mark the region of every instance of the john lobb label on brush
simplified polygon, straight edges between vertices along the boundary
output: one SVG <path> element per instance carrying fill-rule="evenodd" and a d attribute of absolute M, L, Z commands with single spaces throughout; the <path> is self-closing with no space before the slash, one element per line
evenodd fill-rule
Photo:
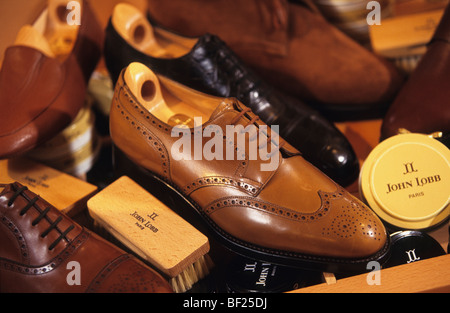
<path fill-rule="evenodd" d="M 158 232 L 158 228 L 151 223 L 157 219 L 155 218 L 159 215 L 154 212 L 149 215 L 148 213 L 145 218 L 140 215 L 139 215 L 138 211 L 135 211 L 129 215 L 133 217 L 138 221 L 134 224 L 142 230 L 147 229 L 155 233 Z"/>
<path fill-rule="evenodd" d="M 438 141 L 428 136 L 420 134 L 402 134 L 390 138 L 380 143 L 370 154 L 363 165 L 360 178 L 360 194 L 370 206 L 384 221 L 397 228 L 410 229 L 424 229 L 436 226 L 448 218 L 450 211 L 449 201 L 450 195 L 450 152 L 448 148 Z"/>
<path fill-rule="evenodd" d="M 208 274 L 209 268 L 208 260 L 206 255 L 210 248 L 208 238 L 135 182 L 128 177 L 123 176 L 101 191 L 87 202 L 90 214 L 97 224 L 104 228 L 123 244 L 143 259 L 157 268 L 168 277 L 175 292 L 183 292 L 191 288 L 193 284 Z"/>

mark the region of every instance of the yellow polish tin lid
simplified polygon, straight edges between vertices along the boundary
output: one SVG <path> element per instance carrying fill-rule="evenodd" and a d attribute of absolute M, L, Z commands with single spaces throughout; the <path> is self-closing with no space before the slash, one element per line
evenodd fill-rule
<path fill-rule="evenodd" d="M 373 149 L 365 161 L 361 169 L 359 183 L 360 196 L 382 220 L 395 228 L 421 230 L 431 228 L 445 221 L 450 216 L 450 150 L 437 140 L 428 135 L 409 133 L 394 136 L 383 141 Z"/>

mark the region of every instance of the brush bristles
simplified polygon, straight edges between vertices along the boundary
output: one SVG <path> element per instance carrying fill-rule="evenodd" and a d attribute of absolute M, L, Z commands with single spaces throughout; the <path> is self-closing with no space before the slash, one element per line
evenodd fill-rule
<path fill-rule="evenodd" d="M 112 240 L 115 239 L 113 235 L 98 222 L 95 220 L 93 220 L 92 226 L 92 230 L 99 235 L 104 238 L 108 240 Z"/>
<path fill-rule="evenodd" d="M 179 274 L 174 277 L 169 279 L 170 284 L 175 293 L 183 293 L 191 289 L 193 285 L 208 275 L 210 270 L 213 266 L 213 262 L 208 255 L 204 255 L 198 259 L 198 260 L 191 264 Z M 116 244 L 120 244 L 115 237 L 98 222 L 95 219 L 93 222 L 93 230 L 99 235 L 106 239 L 111 241 Z"/>
<path fill-rule="evenodd" d="M 212 265 L 211 261 L 207 256 L 203 256 L 195 262 L 191 264 L 178 275 L 170 279 L 170 283 L 175 293 L 183 293 L 191 289 L 193 285 L 205 277 L 209 274 L 209 270 Z"/>
<path fill-rule="evenodd" d="M 407 74 L 411 74 L 415 69 L 420 61 L 422 57 L 422 55 L 413 55 L 409 56 L 399 57 L 394 60 L 396 66 Z"/>

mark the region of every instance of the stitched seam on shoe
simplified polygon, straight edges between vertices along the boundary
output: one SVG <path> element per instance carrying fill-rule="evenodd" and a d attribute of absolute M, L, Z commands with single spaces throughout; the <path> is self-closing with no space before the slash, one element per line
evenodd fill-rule
<path fill-rule="evenodd" d="M 291 252 L 268 248 L 265 248 L 242 240 L 235 237 L 231 235 L 226 232 L 221 228 L 194 202 L 189 202 L 194 206 L 195 206 L 200 213 L 214 230 L 223 237 L 237 245 L 257 251 L 264 254 L 268 253 L 282 257 L 297 258 L 304 261 L 332 262 L 339 264 L 365 264 L 369 261 L 373 260 L 374 258 L 377 259 L 387 252 L 389 245 L 389 241 L 387 240 L 383 248 L 379 251 L 373 255 L 362 258 L 343 259 L 331 257 L 322 257 L 311 255 L 304 254 L 297 252 Z"/>
<path fill-rule="evenodd" d="M 86 293 L 91 293 L 95 292 L 100 288 L 102 284 L 111 273 L 121 264 L 126 261 L 130 259 L 130 255 L 126 254 L 123 254 L 110 262 L 101 270 L 90 284 L 88 288 L 86 289 Z"/>
<path fill-rule="evenodd" d="M 230 177 L 220 176 L 209 176 L 203 177 L 197 179 L 184 187 L 182 190 L 185 195 L 189 195 L 193 192 L 201 188 L 210 186 L 214 186 L 235 188 L 254 196 L 260 191 L 261 184 L 258 183 L 252 184 L 242 180 Z"/>
<path fill-rule="evenodd" d="M 21 250 L 21 255 L 24 260 L 23 262 L 25 263 L 29 263 L 29 253 L 27 247 L 27 245 L 25 239 L 20 230 L 12 221 L 5 216 L 3 216 L 1 220 L 4 225 L 9 228 L 9 229 L 14 235 L 15 236 Z"/>
<path fill-rule="evenodd" d="M 146 110 L 129 90 L 127 86 L 125 84 L 120 90 L 120 92 L 124 94 L 125 97 L 130 99 L 129 102 L 130 106 L 137 112 L 141 115 L 146 117 L 144 118 L 149 121 L 150 125 L 156 128 L 160 131 L 162 131 L 170 135 L 171 133 L 171 128 L 170 126 L 166 124 L 161 122 Z"/>
<path fill-rule="evenodd" d="M 116 106 L 120 113 L 127 122 L 133 127 L 138 130 L 141 136 L 148 144 L 155 152 L 159 154 L 163 175 L 166 179 L 171 180 L 170 164 L 170 160 L 169 155 L 167 149 L 160 139 L 145 125 L 137 120 L 127 107 L 129 105 L 135 108 L 139 113 L 144 114 L 145 110 L 139 110 L 140 104 L 136 100 L 130 99 L 128 104 L 124 104 L 120 100 L 120 98 L 116 96 Z M 126 97 L 130 97 L 126 91 L 121 88 L 120 92 L 124 93 Z M 146 118 L 149 119 L 150 114 L 146 114 Z"/>
<path fill-rule="evenodd" d="M 328 213 L 331 205 L 332 204 L 324 202 L 321 195 L 322 203 L 321 207 L 316 212 L 310 213 L 301 213 L 272 203 L 263 201 L 248 197 L 229 197 L 220 199 L 212 202 L 205 207 L 205 213 L 209 215 L 221 209 L 228 207 L 246 207 L 281 217 L 286 218 L 300 222 L 312 222 L 322 218 Z"/>
<path fill-rule="evenodd" d="M 25 266 L 12 261 L 4 260 L 0 260 L 0 268 L 11 271 L 18 272 L 22 274 L 31 275 L 39 275 L 48 273 L 55 269 L 71 255 L 89 238 L 90 234 L 84 230 L 65 248 L 65 249 L 49 262 L 43 265 L 34 267 L 30 266 Z"/>
<path fill-rule="evenodd" d="M 311 222 L 323 218 L 329 212 L 331 205 L 331 201 L 339 199 L 343 196 L 344 192 L 342 187 L 338 187 L 337 191 L 333 192 L 326 192 L 319 190 L 318 193 L 321 200 L 321 205 L 319 209 L 311 213 L 301 213 L 272 203 L 249 197 L 229 197 L 223 198 L 213 201 L 206 206 L 204 212 L 209 215 L 218 210 L 226 207 L 243 206 L 273 214 L 286 218 L 302 222 Z"/>
<path fill-rule="evenodd" d="M 233 243 L 231 244 L 253 250 L 258 253 L 271 254 L 282 257 L 294 258 L 302 261 L 333 262 L 337 264 L 360 264 L 364 265 L 369 261 L 383 256 L 387 252 L 390 245 L 389 242 L 389 237 L 382 249 L 373 255 L 361 258 L 342 259 L 331 257 L 322 257 L 304 254 L 297 252 L 291 252 L 268 248 L 266 248 L 244 241 L 233 236 L 226 232 L 216 224 L 204 210 L 194 201 L 189 197 L 185 196 L 177 186 L 161 177 L 155 174 L 150 172 L 154 177 L 171 188 L 185 201 L 192 206 L 217 235 L 222 237 L 226 240 Z M 338 186 L 337 192 L 322 192 L 325 194 L 331 195 L 335 193 L 339 194 L 335 198 L 341 197 L 344 190 L 343 188 Z"/>

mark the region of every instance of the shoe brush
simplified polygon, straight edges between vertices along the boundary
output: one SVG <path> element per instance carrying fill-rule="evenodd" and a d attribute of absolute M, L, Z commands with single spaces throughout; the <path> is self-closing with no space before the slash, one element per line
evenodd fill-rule
<path fill-rule="evenodd" d="M 90 199 L 87 204 L 89 212 L 94 221 L 95 228 L 100 227 L 105 230 L 124 246 L 165 275 L 166 275 L 175 293 L 182 293 L 190 290 L 195 283 L 208 275 L 213 264 L 208 255 L 210 247 L 208 238 L 135 182 L 127 176 L 122 176 Z"/>
<path fill-rule="evenodd" d="M 423 56 L 423 54 L 419 54 L 417 55 L 406 55 L 402 57 L 398 57 L 394 59 L 393 60 L 393 64 L 394 63 L 396 67 L 404 73 L 408 75 L 412 74 L 419 63 Z"/>

